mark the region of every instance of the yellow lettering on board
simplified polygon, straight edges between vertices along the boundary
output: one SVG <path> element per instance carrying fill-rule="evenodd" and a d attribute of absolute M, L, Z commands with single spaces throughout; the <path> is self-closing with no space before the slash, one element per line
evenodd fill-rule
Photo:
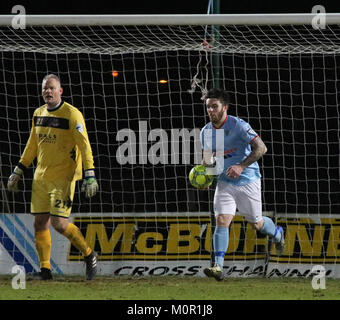
<path fill-rule="evenodd" d="M 256 246 L 262 245 L 263 246 L 266 248 L 267 247 L 268 239 L 267 237 L 259 238 L 258 238 L 256 234 L 256 230 L 248 223 L 247 225 L 245 238 L 244 253 L 256 253 Z"/>
<path fill-rule="evenodd" d="M 228 246 L 227 253 L 232 253 L 236 251 L 237 251 L 239 245 L 241 229 L 242 224 L 240 223 L 232 223 L 229 229 L 229 242 Z"/>
<path fill-rule="evenodd" d="M 131 248 L 134 232 L 135 224 L 118 224 L 114 230 L 110 239 L 108 237 L 105 226 L 104 224 L 88 224 L 87 228 L 85 240 L 91 248 L 94 248 L 96 239 L 98 239 L 101 249 L 101 253 L 105 254 L 112 253 L 120 240 L 121 240 L 120 253 L 127 253 L 131 252 Z"/>
<path fill-rule="evenodd" d="M 327 249 L 327 256 L 337 257 L 340 258 L 340 226 L 338 225 L 332 225 L 330 231 L 330 232 Z"/>
<path fill-rule="evenodd" d="M 163 240 L 163 236 L 161 233 L 155 232 L 147 232 L 140 234 L 137 240 L 136 245 L 137 250 L 141 253 L 155 254 L 161 251 L 162 249 L 162 245 L 160 244 L 157 245 L 155 244 L 150 247 L 147 247 L 147 242 L 150 238 L 151 239 L 155 241 L 159 241 Z"/>
<path fill-rule="evenodd" d="M 294 255 L 294 248 L 296 240 L 297 240 L 301 249 L 301 252 L 295 252 L 295 254 L 302 254 L 302 256 L 309 256 L 311 257 L 320 256 L 322 248 L 325 229 L 325 227 L 320 225 L 315 226 L 313 235 L 313 239 L 310 239 L 307 232 L 307 225 L 288 225 L 286 230 L 285 241 L 286 245 L 284 254 L 289 256 Z"/>
<path fill-rule="evenodd" d="M 201 233 L 201 229 L 199 224 L 179 224 L 170 224 L 170 229 L 168 234 L 167 247 L 167 253 L 190 253 L 195 252 L 200 248 L 200 243 L 196 237 L 199 237 Z M 180 245 L 181 241 L 188 242 L 188 245 Z M 188 234 L 180 234 L 187 230 Z"/>
<path fill-rule="evenodd" d="M 211 252 L 211 225 L 209 222 L 206 226 L 206 230 L 205 245 L 205 250 L 209 252 Z"/>

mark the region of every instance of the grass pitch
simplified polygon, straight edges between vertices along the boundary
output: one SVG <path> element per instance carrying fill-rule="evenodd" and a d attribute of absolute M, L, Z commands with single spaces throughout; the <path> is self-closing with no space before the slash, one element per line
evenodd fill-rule
<path fill-rule="evenodd" d="M 115 277 L 98 277 L 91 281 L 85 281 L 83 277 L 55 276 L 54 281 L 26 281 L 26 289 L 12 289 L 12 276 L 0 276 L 0 300 L 7 300 L 191 300 L 311 300 L 340 300 L 340 279 L 326 279 L 326 289 L 313 290 L 311 283 L 311 279 L 285 278 L 268 279 L 264 278 L 229 278 L 220 282 L 207 278 L 170 276 L 146 277 L 129 277 L 125 276 Z"/>

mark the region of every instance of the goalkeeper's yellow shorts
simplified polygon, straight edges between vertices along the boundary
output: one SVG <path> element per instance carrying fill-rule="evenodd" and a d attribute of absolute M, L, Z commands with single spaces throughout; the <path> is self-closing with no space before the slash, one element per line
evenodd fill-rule
<path fill-rule="evenodd" d="M 63 217 L 68 218 L 71 212 L 75 188 L 75 181 L 55 181 L 33 180 L 32 188 L 31 207 L 31 214 L 46 213 L 50 213 L 51 215 Z"/>

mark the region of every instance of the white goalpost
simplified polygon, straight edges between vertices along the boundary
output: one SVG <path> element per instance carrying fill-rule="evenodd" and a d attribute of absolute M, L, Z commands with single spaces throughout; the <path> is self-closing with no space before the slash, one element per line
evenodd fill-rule
<path fill-rule="evenodd" d="M 278 14 L 232 15 L 56 15 L 0 16 L 0 129 L 1 153 L 0 273 L 11 273 L 10 268 L 17 263 L 23 265 L 27 271 L 40 269 L 34 246 L 32 219 L 29 210 L 34 163 L 25 175 L 17 195 L 4 190 L 9 176 L 22 153 L 29 135 L 33 111 L 43 103 L 41 96 L 41 81 L 46 74 L 55 73 L 60 77 L 64 91 L 63 99 L 76 107 L 83 113 L 92 147 L 100 191 L 91 201 L 86 200 L 77 185 L 71 218 L 81 230 L 89 244 L 99 253 L 99 273 L 103 275 L 175 275 L 202 276 L 204 267 L 210 264 L 212 229 L 210 215 L 213 192 L 196 190 L 189 184 L 188 175 L 193 166 L 201 162 L 199 132 L 208 121 L 202 98 L 205 90 L 212 88 L 216 79 L 232 96 L 229 113 L 248 121 L 268 147 L 268 152 L 260 161 L 264 214 L 273 217 L 285 230 L 286 249 L 283 256 L 277 256 L 274 248 L 268 248 L 268 240 L 253 230 L 240 215 L 235 218 L 230 230 L 230 243 L 225 260 L 226 276 L 310 276 L 314 265 L 323 265 L 329 277 L 340 277 L 340 200 L 339 126 L 340 14 Z M 81 254 L 59 235 L 52 232 L 52 270 L 60 274 L 83 274 Z M 212 64 L 213 56 L 218 57 L 218 65 Z"/>

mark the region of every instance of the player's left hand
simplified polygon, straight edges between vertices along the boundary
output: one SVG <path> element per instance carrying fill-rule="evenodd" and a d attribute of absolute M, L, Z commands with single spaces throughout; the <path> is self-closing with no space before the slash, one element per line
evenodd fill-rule
<path fill-rule="evenodd" d="M 97 192 L 99 188 L 95 175 L 94 170 L 88 170 L 86 171 L 85 172 L 85 177 L 82 184 L 81 191 L 86 193 L 85 194 L 86 198 L 90 198 L 94 196 Z"/>
<path fill-rule="evenodd" d="M 16 166 L 13 172 L 10 176 L 8 180 L 8 182 L 7 187 L 9 191 L 13 192 L 17 192 L 19 191 L 18 186 L 19 180 L 21 179 L 23 172 L 24 171 L 17 166 Z"/>
<path fill-rule="evenodd" d="M 237 164 L 231 166 L 227 169 L 226 174 L 229 178 L 236 179 L 238 179 L 243 171 L 244 169 L 241 165 Z"/>

